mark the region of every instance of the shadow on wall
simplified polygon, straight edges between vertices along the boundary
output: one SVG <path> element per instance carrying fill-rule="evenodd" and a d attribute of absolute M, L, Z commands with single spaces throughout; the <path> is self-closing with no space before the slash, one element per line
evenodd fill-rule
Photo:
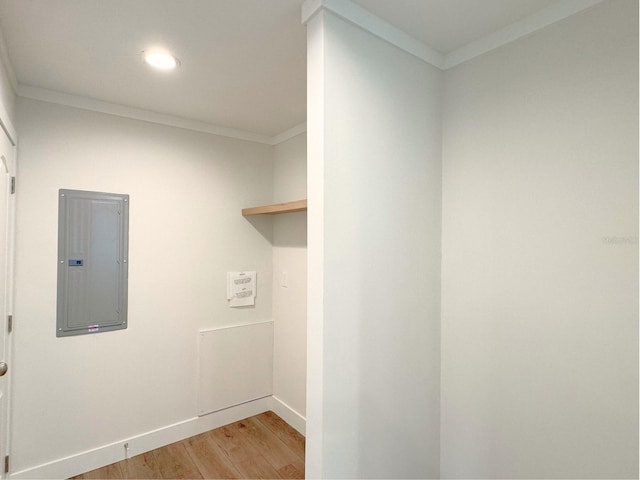
<path fill-rule="evenodd" d="M 273 220 L 273 246 L 278 247 L 307 248 L 307 212 L 296 212 L 275 216 Z"/>
<path fill-rule="evenodd" d="M 249 222 L 269 243 L 273 244 L 274 235 L 273 234 L 273 221 L 269 215 L 253 215 L 245 217 L 245 220 Z"/>

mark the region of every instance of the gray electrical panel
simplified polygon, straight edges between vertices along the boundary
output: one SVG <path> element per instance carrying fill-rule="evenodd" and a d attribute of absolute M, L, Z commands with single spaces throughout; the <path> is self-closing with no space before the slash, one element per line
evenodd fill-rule
<path fill-rule="evenodd" d="M 59 194 L 57 318 L 56 333 L 58 337 L 96 333 L 127 328 L 128 248 L 128 229 L 129 195 L 60 189 Z"/>

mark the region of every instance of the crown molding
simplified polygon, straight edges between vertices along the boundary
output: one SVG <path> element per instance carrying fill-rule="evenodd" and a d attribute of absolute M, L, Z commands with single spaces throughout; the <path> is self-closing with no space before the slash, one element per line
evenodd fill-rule
<path fill-rule="evenodd" d="M 445 55 L 444 70 L 451 68 L 485 53 L 500 47 L 579 12 L 602 2 L 604 0 L 563 0 L 506 27 L 455 50 Z"/>
<path fill-rule="evenodd" d="M 307 24 L 320 10 L 326 10 L 384 40 L 428 63 L 442 70 L 446 70 L 495 49 L 602 2 L 604 0 L 563 0 L 504 28 L 488 35 L 446 54 L 441 53 L 409 35 L 363 8 L 349 0 L 305 0 L 302 6 L 302 23 Z"/>
<path fill-rule="evenodd" d="M 272 138 L 272 145 L 277 145 L 293 138 L 307 131 L 307 124 L 308 123 L 304 122 L 289 129 L 277 135 Z"/>
<path fill-rule="evenodd" d="M 46 89 L 24 85 L 18 85 L 17 92 L 19 97 L 27 98 L 107 114 L 169 126 L 210 134 L 274 146 L 292 138 L 306 131 L 306 121 L 274 136 L 265 135 L 247 131 L 218 126 L 207 123 L 136 108 L 75 95 L 67 94 Z"/>
<path fill-rule="evenodd" d="M 443 70 L 444 64 L 444 55 L 421 42 L 360 6 L 348 0 L 305 0 L 302 6 L 302 23 L 307 24 L 320 10 L 326 10 L 374 35 L 424 61 Z"/>
<path fill-rule="evenodd" d="M 18 88 L 18 96 L 31 99 L 102 113 L 169 126 L 205 133 L 270 145 L 274 144 L 274 137 L 261 134 L 218 126 L 194 120 L 159 113 L 146 110 L 98 100 L 20 84 Z"/>

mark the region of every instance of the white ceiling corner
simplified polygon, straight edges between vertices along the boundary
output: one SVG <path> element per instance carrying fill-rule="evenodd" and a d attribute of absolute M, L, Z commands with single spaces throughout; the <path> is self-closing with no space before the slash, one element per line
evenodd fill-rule
<path fill-rule="evenodd" d="M 324 9 L 396 46 L 405 51 L 439 68 L 444 68 L 444 56 L 440 53 L 408 33 L 400 29 L 371 12 L 357 3 L 347 0 L 307 0 L 303 5 L 303 12 L 302 21 L 306 24 L 319 10 Z"/>
<path fill-rule="evenodd" d="M 291 128 L 277 135 L 272 138 L 272 145 L 276 145 L 282 143 L 303 133 L 307 131 L 307 124 L 308 123 L 304 122 Z"/>

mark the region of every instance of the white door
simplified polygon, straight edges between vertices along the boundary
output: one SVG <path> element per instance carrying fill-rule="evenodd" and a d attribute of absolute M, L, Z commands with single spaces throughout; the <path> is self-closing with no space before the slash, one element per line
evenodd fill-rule
<path fill-rule="evenodd" d="M 0 376 L 0 479 L 6 478 L 5 465 L 5 459 L 8 454 L 8 410 L 9 406 L 8 387 L 11 366 L 10 368 L 8 333 L 8 316 L 11 312 L 12 307 L 13 267 L 13 228 L 14 204 L 11 186 L 12 179 L 15 175 L 15 148 L 11 141 L 2 128 L 0 128 L 0 316 Z"/>

